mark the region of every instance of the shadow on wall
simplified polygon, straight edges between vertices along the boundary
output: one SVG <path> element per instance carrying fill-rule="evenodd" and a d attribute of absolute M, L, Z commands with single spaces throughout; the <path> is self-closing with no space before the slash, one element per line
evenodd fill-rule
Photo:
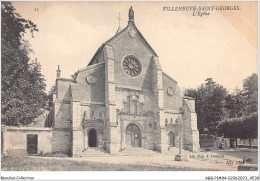
<path fill-rule="evenodd" d="M 142 85 L 141 90 L 147 90 L 152 91 L 152 65 L 153 63 L 151 59 L 150 60 L 146 73 L 145 72 L 145 77 Z"/>
<path fill-rule="evenodd" d="M 57 103 L 59 104 L 57 112 L 55 109 L 54 117 L 55 117 L 53 134 L 52 137 L 52 152 L 59 152 L 59 153 L 71 155 L 71 150 L 72 136 L 70 131 L 71 125 L 71 113 L 70 106 L 71 108 L 70 101 L 70 97 L 71 93 L 70 86 L 68 85 L 66 90 L 63 91 L 66 91 L 62 99 L 56 99 L 56 101 L 61 101 L 61 103 Z M 62 96 L 62 92 L 60 92 L 61 94 Z"/>
<path fill-rule="evenodd" d="M 91 94 L 91 101 L 98 102 L 105 102 L 105 71 L 105 66 L 101 66 L 101 67 L 96 68 L 94 72 L 92 73 L 97 79 L 97 81 L 93 84 L 89 84 L 89 85 L 91 88 L 91 92 L 88 93 Z"/>
<path fill-rule="evenodd" d="M 70 116 L 69 118 L 70 114 L 69 115 L 70 111 L 71 110 L 65 110 L 65 111 L 61 109 L 65 106 L 61 106 L 64 104 L 63 101 L 68 102 L 69 104 L 70 98 L 71 93 L 70 95 L 70 93 L 71 91 L 69 87 L 68 87 L 65 94 L 64 95 L 62 99 L 58 99 L 63 102 L 61 104 L 60 106 L 56 113 L 56 115 L 54 115 L 54 117 L 59 116 L 59 117 L 62 116 L 60 119 L 63 119 L 63 114 L 61 113 L 67 112 L 65 113 L 69 114 L 68 116 L 64 116 L 67 117 L 67 119 L 70 119 Z M 56 99 L 57 102 L 59 100 L 57 99 Z"/>

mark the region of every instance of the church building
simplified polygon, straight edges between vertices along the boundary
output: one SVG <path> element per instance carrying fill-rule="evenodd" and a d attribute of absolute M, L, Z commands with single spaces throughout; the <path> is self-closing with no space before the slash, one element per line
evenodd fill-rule
<path fill-rule="evenodd" d="M 189 97 L 183 96 L 177 81 L 170 77 L 162 70 L 158 56 L 139 31 L 134 22 L 134 12 L 131 6 L 129 10 L 129 18 L 128 25 L 122 30 L 119 28 L 115 35 L 100 46 L 87 66 L 79 70 L 75 79 L 70 79 L 60 78 L 61 70 L 57 69 L 56 90 L 52 95 L 52 105 L 47 120 L 47 124 L 52 127 L 52 152 L 69 154 L 72 156 L 83 156 L 92 149 L 97 149 L 112 155 L 117 155 L 128 149 L 139 147 L 140 149 L 156 151 L 163 154 L 168 152 L 170 148 L 175 147 L 177 149 L 181 146 L 183 149 L 198 153 L 199 147 L 199 133 L 197 129 L 197 116 L 195 110 L 195 100 Z"/>

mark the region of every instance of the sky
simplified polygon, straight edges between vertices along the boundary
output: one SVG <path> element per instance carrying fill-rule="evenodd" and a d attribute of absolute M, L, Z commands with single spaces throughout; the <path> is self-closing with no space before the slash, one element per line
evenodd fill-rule
<path fill-rule="evenodd" d="M 121 22 L 121 29 L 127 26 L 128 18 L 128 10 L 132 5 L 135 13 L 135 24 L 144 37 L 158 55 L 163 71 L 179 82 L 178 83 L 182 89 L 191 88 L 196 88 L 208 78 L 210 77 L 231 92 L 237 87 L 242 89 L 242 80 L 254 73 L 258 73 L 258 55 L 257 2 L 13 2 L 14 6 L 19 14 L 26 19 L 32 20 L 38 27 L 39 31 L 34 34 L 34 38 L 26 36 L 30 43 L 34 53 L 31 57 L 38 59 L 42 66 L 42 73 L 45 77 L 47 85 L 46 90 L 47 92 L 55 82 L 57 66 L 60 65 L 61 73 L 61 78 L 68 78 L 79 69 L 86 67 L 98 48 L 107 40 L 114 36 L 118 28 L 119 24 L 118 17 L 120 12 Z M 239 10 L 217 11 L 209 11 L 209 16 L 193 16 L 193 11 L 163 11 L 163 7 L 179 7 L 182 6 L 239 6 Z"/>

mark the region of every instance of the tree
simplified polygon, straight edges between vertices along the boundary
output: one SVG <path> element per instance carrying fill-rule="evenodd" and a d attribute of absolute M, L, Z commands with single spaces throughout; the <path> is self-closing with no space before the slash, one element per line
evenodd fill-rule
<path fill-rule="evenodd" d="M 28 42 L 25 40 L 24 35 L 29 31 L 33 37 L 34 31 L 38 31 L 37 26 L 32 21 L 23 19 L 16 11 L 11 2 L 1 2 L 1 14 L 2 16 L 1 21 L 2 25 L 1 34 L 2 32 L 1 41 L 1 48 L 2 54 L 1 65 L 1 79 L 2 83 L 1 88 L 1 112 L 1 116 L 2 124 L 9 125 L 15 125 L 13 126 L 32 123 L 34 118 L 38 117 L 42 112 L 41 108 L 43 108 L 46 99 L 45 88 L 45 81 L 43 76 L 41 73 L 41 65 L 35 60 L 31 60 L 29 55 L 32 51 Z"/>
<path fill-rule="evenodd" d="M 224 120 L 220 122 L 217 128 L 218 135 L 223 135 L 228 138 L 235 138 L 236 142 L 236 148 L 237 146 L 237 138 L 246 139 L 248 139 L 250 144 L 250 149 L 251 147 L 251 140 L 255 138 L 257 138 L 258 134 L 258 114 L 256 113 L 254 113 L 249 115 L 237 118 L 233 118 Z"/>
<path fill-rule="evenodd" d="M 217 127 L 217 132 L 219 136 L 223 136 L 229 138 L 229 139 L 234 138 L 235 138 L 236 143 L 236 147 L 238 146 L 237 141 L 237 139 L 242 137 L 243 133 L 243 119 L 241 118 L 230 118 L 232 119 L 227 119 L 220 121 Z"/>
<path fill-rule="evenodd" d="M 207 78 L 209 79 L 205 79 L 206 83 L 201 85 L 199 88 L 195 89 L 189 89 L 185 91 L 185 95 L 188 96 L 195 98 L 196 102 L 196 111 L 198 118 L 198 128 L 201 134 L 202 133 L 206 133 L 215 134 L 216 132 L 216 128 L 218 124 L 218 122 L 227 117 L 226 103 L 227 91 L 223 86 L 214 82 L 212 78 Z"/>
<path fill-rule="evenodd" d="M 228 95 L 226 99 L 227 104 L 226 107 L 229 113 L 229 117 L 232 118 L 236 117 L 240 117 L 251 114 L 257 112 L 258 106 L 258 89 L 257 84 L 258 86 L 258 81 L 257 74 L 252 74 L 252 75 L 243 80 L 243 90 L 236 89 L 234 93 Z"/>
<path fill-rule="evenodd" d="M 55 83 L 51 88 L 49 92 L 48 92 L 46 105 L 45 108 L 46 110 L 50 111 L 50 109 L 53 105 L 53 93 L 56 93 L 57 89 L 57 87 Z"/>
<path fill-rule="evenodd" d="M 246 101 L 244 96 L 243 95 L 242 91 L 238 89 L 236 89 L 234 93 L 228 95 L 226 99 L 226 108 L 228 112 L 230 118 L 234 118 L 241 117 L 245 115 L 246 108 Z"/>
<path fill-rule="evenodd" d="M 257 138 L 258 136 L 258 113 L 253 113 L 249 115 L 248 115 L 243 118 L 243 122 L 241 128 L 240 126 L 242 134 L 241 133 L 240 138 L 244 139 L 248 139 L 249 141 L 250 147 L 250 149 L 252 145 L 251 144 L 252 139 Z"/>
<path fill-rule="evenodd" d="M 255 74 L 253 74 L 245 79 L 244 78 L 243 85 L 243 95 L 245 96 L 246 104 L 246 114 L 248 115 L 250 114 L 258 111 L 258 75 L 254 73 Z"/>
<path fill-rule="evenodd" d="M 243 130 L 243 137 L 241 138 L 245 138 L 249 139 L 250 147 L 251 149 L 251 143 L 252 139 L 257 138 L 258 134 L 257 135 L 258 126 L 257 121 L 258 123 L 258 75 L 255 73 L 253 74 L 245 79 L 244 78 L 243 85 L 243 94 L 245 97 L 246 106 L 245 107 L 245 114 L 248 115 L 244 118 L 243 125 L 244 129 Z"/>

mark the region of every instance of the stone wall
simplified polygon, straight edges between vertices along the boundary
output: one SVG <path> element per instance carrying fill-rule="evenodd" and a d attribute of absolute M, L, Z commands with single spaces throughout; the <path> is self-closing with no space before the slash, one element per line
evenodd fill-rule
<path fill-rule="evenodd" d="M 57 91 L 56 98 L 60 100 L 63 100 L 65 102 L 70 101 L 70 84 L 74 81 L 67 79 L 57 79 L 56 82 L 57 87 Z M 56 102 L 56 99 L 55 100 Z"/>
<path fill-rule="evenodd" d="M 105 55 L 104 53 L 105 61 L 105 96 L 106 116 L 106 131 L 105 131 L 107 135 L 105 138 L 106 138 L 106 147 L 110 153 L 112 155 L 116 154 L 119 152 L 120 148 L 120 138 L 119 134 L 120 128 L 117 121 L 116 120 L 116 112 L 115 91 L 115 73 L 114 75 L 115 69 L 115 64 L 114 66 L 115 61 L 113 53 L 113 50 L 111 45 L 106 45 L 105 48 Z"/>
<path fill-rule="evenodd" d="M 165 126 L 164 109 L 163 87 L 162 69 L 161 68 L 158 57 L 152 57 L 153 66 L 152 69 L 152 81 L 154 96 L 154 109 L 155 117 L 158 119 L 155 121 L 154 140 L 155 146 L 154 144 L 155 149 L 163 153 L 168 150 L 168 143 L 166 130 Z"/>
<path fill-rule="evenodd" d="M 70 129 L 55 129 L 54 127 L 53 131 L 52 136 L 51 146 L 52 144 L 52 151 L 53 153 L 57 153 L 66 154 L 70 156 L 71 154 L 71 133 Z"/>
<path fill-rule="evenodd" d="M 94 65 L 92 65 L 84 69 L 80 70 L 78 75 L 77 78 L 79 93 L 79 97 L 81 101 L 81 103 L 100 102 L 105 102 L 105 89 L 104 91 L 105 83 L 105 66 L 104 61 L 103 63 L 99 63 Z M 86 77 L 89 75 L 94 76 L 96 80 L 94 81 L 96 82 L 92 83 L 87 82 Z"/>
<path fill-rule="evenodd" d="M 10 155 L 16 154 L 23 155 L 27 154 L 27 135 L 29 134 L 33 134 L 38 135 L 38 141 L 37 154 L 44 153 L 51 153 L 52 151 L 52 146 L 51 142 L 52 138 L 52 128 L 48 128 L 30 127 L 13 127 L 7 126 L 9 127 L 2 126 L 2 130 L 1 130 L 3 138 L 2 139 L 3 143 L 2 144 L 2 149 L 3 154 Z"/>
<path fill-rule="evenodd" d="M 71 114 L 72 124 L 71 128 L 72 132 L 72 141 L 71 139 L 72 155 L 75 156 L 76 156 L 80 154 L 84 148 L 83 142 L 84 136 L 84 131 L 82 126 L 82 122 L 81 111 L 80 102 L 75 100 L 71 100 Z"/>
<path fill-rule="evenodd" d="M 183 141 L 184 149 L 186 149 L 196 153 L 197 152 L 198 152 L 200 148 L 199 141 L 199 133 L 197 129 L 197 116 L 195 112 L 191 111 L 192 109 L 193 108 L 188 105 L 192 105 L 195 104 L 193 99 L 183 99 L 183 119 L 184 123 L 182 128 L 183 130 Z M 187 103 L 188 102 L 190 103 Z"/>
<path fill-rule="evenodd" d="M 71 149 L 71 143 L 72 139 L 71 126 L 72 122 L 71 113 L 71 85 L 72 81 L 68 81 L 63 79 L 59 79 L 56 81 L 57 85 L 57 96 L 54 102 L 54 117 L 52 145 L 52 152 L 55 153 L 59 153 L 64 154 L 71 155 L 72 150 Z"/>
<path fill-rule="evenodd" d="M 174 110 L 178 111 L 179 109 L 182 105 L 182 101 L 181 90 L 176 82 L 167 75 L 164 72 L 163 74 L 163 88 L 164 104 L 164 108 L 170 110 Z M 167 93 L 169 88 L 171 88 L 173 92 L 172 96 Z"/>
<path fill-rule="evenodd" d="M 66 102 L 63 103 L 63 102 L 58 99 L 56 99 L 55 103 L 55 107 L 54 112 L 55 112 L 53 132 L 52 147 L 53 147 L 52 152 L 57 153 L 67 154 L 70 155 L 71 153 L 71 135 L 72 137 L 71 128 L 71 118 L 70 103 Z"/>
<path fill-rule="evenodd" d="M 54 115 L 55 116 L 54 123 L 54 127 L 57 128 L 70 128 L 71 126 L 71 119 L 70 106 L 70 102 L 62 102 L 62 100 L 59 101 L 58 98 L 55 102 Z"/>
<path fill-rule="evenodd" d="M 151 71 L 152 67 L 151 57 L 154 55 L 152 51 L 148 48 L 147 47 L 143 41 L 143 40 L 136 32 L 136 35 L 132 37 L 131 35 L 130 37 L 127 31 L 120 35 L 120 37 L 114 39 L 110 44 L 112 45 L 114 58 L 115 62 L 114 61 L 115 75 L 115 80 L 116 86 L 121 87 L 123 87 L 133 89 L 145 90 L 152 91 Z M 142 66 L 142 70 L 140 74 L 136 77 L 132 77 L 126 74 L 123 69 L 122 66 L 122 62 L 124 58 L 129 55 L 133 55 L 134 56 L 141 62 Z"/>

